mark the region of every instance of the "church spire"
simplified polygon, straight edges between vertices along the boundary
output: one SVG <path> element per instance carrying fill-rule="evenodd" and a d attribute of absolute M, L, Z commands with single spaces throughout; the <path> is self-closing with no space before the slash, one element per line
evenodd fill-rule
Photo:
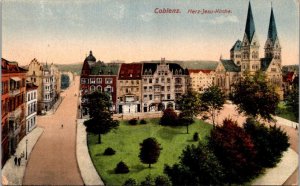
<path fill-rule="evenodd" d="M 249 3 L 247 17 L 246 24 L 245 33 L 247 36 L 247 38 L 251 44 L 252 39 L 254 35 L 255 30 L 255 26 L 252 13 L 251 4 L 249 0 Z"/>
<path fill-rule="evenodd" d="M 275 20 L 273 11 L 273 7 L 271 7 L 271 12 L 269 25 L 268 34 L 268 39 L 269 37 L 274 44 L 274 40 L 275 41 L 277 36 L 277 32 Z"/>

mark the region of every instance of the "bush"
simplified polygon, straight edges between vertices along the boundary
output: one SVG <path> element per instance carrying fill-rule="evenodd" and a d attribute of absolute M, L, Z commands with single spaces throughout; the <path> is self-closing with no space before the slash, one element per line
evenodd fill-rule
<path fill-rule="evenodd" d="M 161 125 L 170 126 L 177 126 L 178 122 L 178 117 L 175 111 L 171 108 L 166 108 L 168 109 L 164 110 L 163 115 L 160 120 L 159 124 Z"/>
<path fill-rule="evenodd" d="M 147 121 L 143 119 L 141 121 L 140 119 L 140 124 L 147 124 Z"/>
<path fill-rule="evenodd" d="M 198 132 L 195 132 L 193 136 L 193 140 L 195 141 L 199 141 L 199 136 Z"/>
<path fill-rule="evenodd" d="M 122 174 L 130 172 L 129 171 L 129 169 L 127 165 L 122 161 L 118 163 L 115 169 L 115 173 L 118 174 Z"/>
<path fill-rule="evenodd" d="M 169 179 L 167 178 L 169 177 L 163 176 L 159 176 L 155 178 L 155 186 L 171 186 L 172 185 Z"/>
<path fill-rule="evenodd" d="M 129 124 L 133 125 L 137 125 L 138 121 L 136 118 L 131 119 L 129 120 Z"/>
<path fill-rule="evenodd" d="M 115 150 L 109 147 L 107 148 L 106 148 L 103 154 L 106 155 L 114 155 L 115 154 Z"/>
<path fill-rule="evenodd" d="M 154 185 L 153 180 L 150 176 L 151 175 L 149 175 L 145 177 L 145 181 L 144 179 L 140 184 L 140 186 L 153 186 Z"/>
<path fill-rule="evenodd" d="M 127 179 L 124 183 L 123 186 L 137 186 L 137 183 L 135 179 L 131 178 Z"/>

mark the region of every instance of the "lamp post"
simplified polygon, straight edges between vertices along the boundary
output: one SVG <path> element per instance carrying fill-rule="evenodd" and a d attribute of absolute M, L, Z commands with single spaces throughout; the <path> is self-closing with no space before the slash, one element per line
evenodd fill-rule
<path fill-rule="evenodd" d="M 26 153 L 25 160 L 27 160 L 27 147 L 28 139 L 26 139 Z"/>

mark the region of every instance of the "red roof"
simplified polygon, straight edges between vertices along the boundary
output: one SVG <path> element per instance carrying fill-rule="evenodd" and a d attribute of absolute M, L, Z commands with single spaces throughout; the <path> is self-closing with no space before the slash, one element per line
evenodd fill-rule
<path fill-rule="evenodd" d="M 212 70 L 208 70 L 198 69 L 194 70 L 196 69 L 189 69 L 189 71 L 188 69 L 189 73 L 200 73 L 198 72 L 208 73 L 212 72 Z"/>
<path fill-rule="evenodd" d="M 28 71 L 24 69 L 20 67 L 19 67 L 17 62 L 11 62 L 3 58 L 1 58 L 1 67 L 2 73 L 25 73 Z"/>
<path fill-rule="evenodd" d="M 286 82 L 292 82 L 294 78 L 294 72 L 289 72 L 284 76 L 283 77 L 283 81 Z"/>
<path fill-rule="evenodd" d="M 121 66 L 119 75 L 119 79 L 129 79 L 127 80 L 141 79 L 142 68 L 142 64 L 138 63 L 125 63 L 121 64 Z"/>

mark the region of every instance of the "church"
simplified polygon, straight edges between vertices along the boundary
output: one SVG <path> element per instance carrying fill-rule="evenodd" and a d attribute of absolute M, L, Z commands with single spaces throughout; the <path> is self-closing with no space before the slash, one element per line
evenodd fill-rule
<path fill-rule="evenodd" d="M 220 62 L 216 70 L 216 84 L 220 86 L 227 94 L 231 92 L 231 85 L 237 81 L 246 73 L 253 74 L 257 71 L 261 70 L 266 76 L 268 82 L 275 86 L 277 91 L 282 99 L 283 94 L 282 87 L 281 55 L 281 47 L 278 36 L 276 26 L 275 19 L 272 6 L 271 9 L 269 25 L 267 37 L 264 47 L 264 57 L 260 59 L 259 51 L 260 45 L 255 28 L 255 25 L 252 12 L 251 3 L 249 2 L 247 17 L 244 36 L 242 41 L 238 40 L 234 44 L 230 51 L 230 60 L 227 60 L 220 58 Z"/>

